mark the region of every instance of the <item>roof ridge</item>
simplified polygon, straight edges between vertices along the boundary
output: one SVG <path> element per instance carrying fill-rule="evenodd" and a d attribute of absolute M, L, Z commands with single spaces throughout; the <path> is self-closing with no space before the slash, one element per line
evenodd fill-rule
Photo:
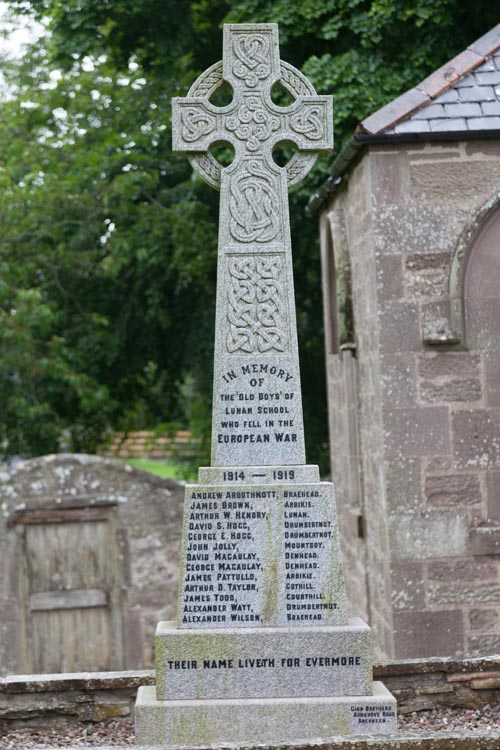
<path fill-rule="evenodd" d="M 425 78 L 421 82 L 364 119 L 357 127 L 356 133 L 372 135 L 379 134 L 395 125 L 429 103 L 450 88 L 460 79 L 470 73 L 500 48 L 500 23 L 471 44 L 463 51 Z"/>

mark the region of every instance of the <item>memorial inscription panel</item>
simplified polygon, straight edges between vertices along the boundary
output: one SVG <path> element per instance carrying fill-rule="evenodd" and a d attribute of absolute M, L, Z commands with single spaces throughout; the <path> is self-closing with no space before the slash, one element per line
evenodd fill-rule
<path fill-rule="evenodd" d="M 157 670 L 157 694 L 160 699 L 203 699 L 246 697 L 279 697 L 309 695 L 370 695 L 372 684 L 371 640 L 370 629 L 362 620 L 354 618 L 345 626 L 304 626 L 300 628 L 279 627 L 242 630 L 229 627 L 215 631 L 211 627 L 199 630 L 186 641 L 185 632 L 175 628 L 174 623 L 160 623 L 156 638 Z"/>
<path fill-rule="evenodd" d="M 257 625 L 345 624 L 347 620 L 345 596 L 335 509 L 331 483 L 301 484 L 276 483 L 256 485 L 187 486 L 182 550 L 178 627 L 246 627 Z"/>

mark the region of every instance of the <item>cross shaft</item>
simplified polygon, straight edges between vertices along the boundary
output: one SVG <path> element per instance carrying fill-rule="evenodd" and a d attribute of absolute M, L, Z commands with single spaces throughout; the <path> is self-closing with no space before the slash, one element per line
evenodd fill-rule
<path fill-rule="evenodd" d="M 217 65 L 205 72 L 192 87 L 190 96 L 173 100 L 173 151 L 192 156 L 191 162 L 208 182 L 221 190 L 220 208 L 212 447 L 212 466 L 304 464 L 305 457 L 287 193 L 287 182 L 297 182 L 310 169 L 316 155 L 332 147 L 332 117 L 330 97 L 316 95 L 310 83 L 297 71 L 279 60 L 278 33 L 276 24 L 225 25 L 222 76 Z M 223 79 L 232 86 L 233 100 L 228 106 L 218 108 L 209 101 L 217 71 L 219 84 Z M 272 158 L 273 149 L 282 142 L 295 144 L 299 153 L 287 170 L 276 165 Z M 222 142 L 231 143 L 235 156 L 230 166 L 221 170 L 211 157 L 210 147 Z M 296 100 L 289 107 L 279 107 L 271 101 L 271 88 L 277 81 L 294 94 Z"/>

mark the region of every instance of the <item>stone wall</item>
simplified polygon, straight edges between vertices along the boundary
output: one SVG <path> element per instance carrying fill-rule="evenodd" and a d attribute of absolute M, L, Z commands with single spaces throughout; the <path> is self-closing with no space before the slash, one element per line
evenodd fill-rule
<path fill-rule="evenodd" d="M 441 655 L 486 654 L 500 651 L 500 470 L 500 343 L 500 307 L 490 300 L 477 304 L 463 298 L 463 277 L 475 264 L 486 264 L 484 273 L 497 278 L 493 259 L 474 255 L 474 245 L 488 216 L 493 212 L 500 183 L 500 144 L 496 141 L 372 145 L 347 177 L 346 187 L 333 198 L 326 213 L 344 214 L 352 278 L 352 296 L 359 389 L 361 491 L 367 537 L 369 618 L 380 650 L 397 658 Z M 340 459 L 346 449 L 345 438 L 334 425 L 346 409 L 336 403 L 339 364 L 329 363 L 333 482 L 346 471 Z M 356 570 L 355 545 L 345 549 L 347 577 Z M 465 329 L 456 331 L 455 294 L 466 316 Z M 394 623 L 394 638 L 388 632 L 389 622 Z M 345 353 L 328 355 L 342 361 Z M 459 278 L 453 290 L 453 274 Z M 382 637 L 382 616 L 386 635 Z"/>
<path fill-rule="evenodd" d="M 133 715 L 136 694 L 139 686 L 156 684 L 154 670 L 110 673 L 77 673 L 65 675 L 22 675 L 0 678 L 0 729 L 35 726 L 51 726 L 56 721 L 75 721 L 98 722 L 113 718 L 127 718 Z M 492 657 L 462 660 L 444 659 L 374 663 L 374 678 L 382 681 L 398 700 L 398 714 L 426 710 L 441 706 L 474 708 L 497 703 L 500 695 L 500 659 Z"/>
<path fill-rule="evenodd" d="M 388 541 L 385 489 L 381 473 L 383 466 L 383 428 L 381 396 L 379 327 L 377 317 L 376 275 L 377 269 L 372 227 L 369 162 L 365 160 L 353 170 L 349 184 L 349 201 L 341 199 L 338 207 L 344 220 L 333 221 L 333 253 L 340 243 L 346 243 L 350 263 L 351 291 L 356 331 L 356 360 L 352 360 L 348 351 L 328 352 L 329 392 L 328 396 L 331 413 L 331 437 L 332 478 L 337 490 L 337 497 L 350 612 L 367 617 L 373 630 L 375 656 L 392 653 L 392 616 L 390 600 Z M 353 454 L 352 442 L 357 443 L 356 450 L 359 460 L 358 473 L 361 485 L 358 503 L 351 483 L 345 483 L 346 467 L 344 456 Z M 358 391 L 356 411 L 349 420 L 344 412 L 353 399 L 339 399 L 338 383 L 342 383 L 345 394 L 353 380 Z M 366 532 L 376 543 L 363 543 Z M 359 591 L 361 584 L 366 591 Z M 327 330 L 330 323 L 325 320 Z"/>
<path fill-rule="evenodd" d="M 94 456 L 62 454 L 21 462 L 0 475 L 0 559 L 3 565 L 0 580 L 0 662 L 2 675 L 36 671 L 77 671 L 78 651 L 85 649 L 84 642 L 95 641 L 96 655 L 88 651 L 86 669 L 96 669 L 100 658 L 110 669 L 143 668 L 153 665 L 153 637 L 158 620 L 175 618 L 180 539 L 184 489 L 181 483 L 134 469 L 120 462 Z M 42 568 L 47 559 L 56 560 L 43 593 L 30 591 L 30 582 L 38 581 L 43 572 L 30 570 L 30 548 L 26 546 L 26 529 L 43 528 L 48 545 L 53 535 L 54 550 L 41 550 Z M 68 650 L 68 668 L 34 669 L 46 656 L 34 653 L 33 649 L 50 650 L 51 630 L 60 626 L 64 636 L 54 647 L 57 655 Z M 85 557 L 83 547 L 97 537 L 97 525 L 109 525 L 108 546 Z M 95 557 L 102 557 L 102 568 L 114 567 L 108 583 L 92 583 L 98 564 Z M 111 625 L 110 655 L 98 651 L 109 647 L 101 631 L 91 634 L 84 630 L 93 626 L 97 615 L 99 628 Z M 64 543 L 64 526 L 76 534 L 77 550 L 56 549 Z M 88 567 L 82 571 L 66 571 L 72 559 Z M 76 575 L 81 575 L 82 584 L 71 584 Z M 87 537 L 78 533 L 85 525 Z"/>

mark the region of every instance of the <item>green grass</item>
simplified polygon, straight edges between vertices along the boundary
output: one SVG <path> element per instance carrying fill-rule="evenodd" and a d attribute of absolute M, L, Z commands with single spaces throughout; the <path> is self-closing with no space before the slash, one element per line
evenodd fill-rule
<path fill-rule="evenodd" d="M 167 478 L 178 479 L 186 479 L 187 467 L 168 462 L 164 460 L 157 460 L 145 458 L 130 458 L 128 459 L 124 459 L 124 462 L 134 467 L 153 474 Z"/>

